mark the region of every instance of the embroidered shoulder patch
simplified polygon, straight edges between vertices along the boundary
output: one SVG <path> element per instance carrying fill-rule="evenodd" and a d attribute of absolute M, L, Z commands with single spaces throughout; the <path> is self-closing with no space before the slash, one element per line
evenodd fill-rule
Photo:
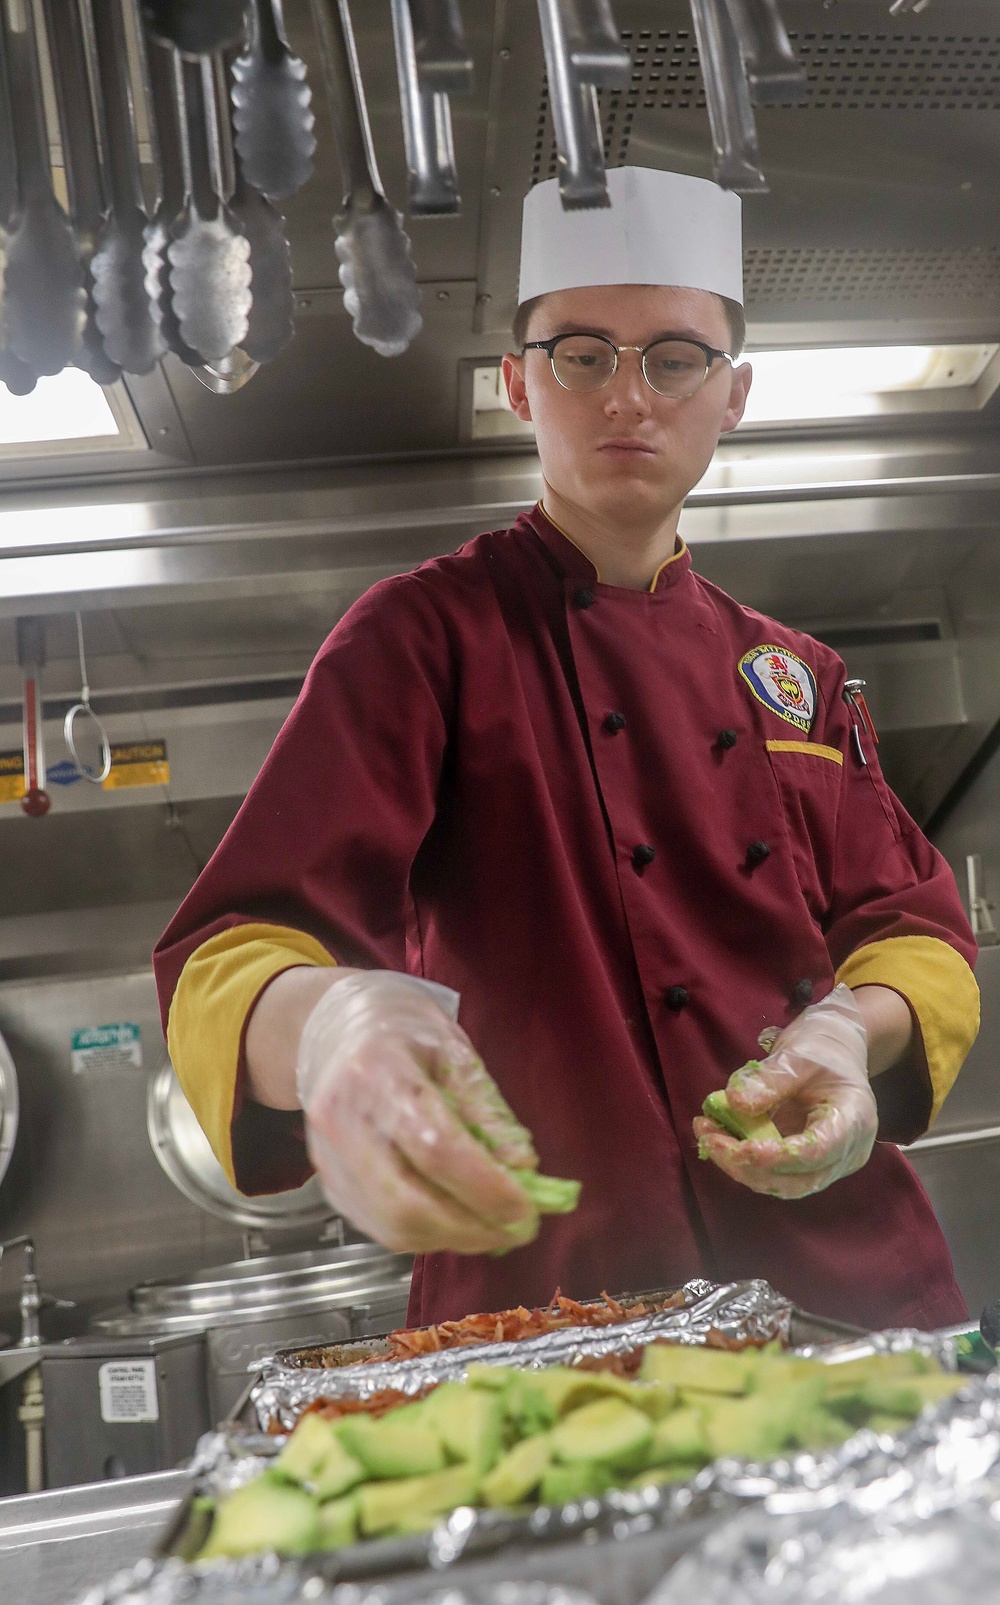
<path fill-rule="evenodd" d="M 815 678 L 810 668 L 798 656 L 779 646 L 765 644 L 754 648 L 743 656 L 738 665 L 740 674 L 758 701 L 773 713 L 807 735 L 810 731 L 815 714 L 817 695 Z"/>

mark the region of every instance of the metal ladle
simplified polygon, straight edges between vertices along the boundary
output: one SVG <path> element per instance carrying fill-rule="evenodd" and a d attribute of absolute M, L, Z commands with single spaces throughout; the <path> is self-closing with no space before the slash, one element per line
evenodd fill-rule
<path fill-rule="evenodd" d="M 112 762 L 111 746 L 105 727 L 92 708 L 85 656 L 82 617 L 78 611 L 75 616 L 76 620 L 79 659 L 81 675 L 81 699 L 67 710 L 64 721 L 64 739 L 74 765 L 82 778 L 96 785 L 102 785 L 111 772 Z M 80 758 L 76 742 L 75 729 L 76 722 L 80 715 L 85 716 L 93 725 L 100 740 L 102 760 L 100 770 L 92 770 Z"/>

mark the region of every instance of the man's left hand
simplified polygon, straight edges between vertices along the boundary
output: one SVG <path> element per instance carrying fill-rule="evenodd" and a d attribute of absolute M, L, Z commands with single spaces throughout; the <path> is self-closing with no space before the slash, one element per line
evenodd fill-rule
<path fill-rule="evenodd" d="M 858 1005 L 849 987 L 839 984 L 824 1000 L 804 1010 L 780 1035 L 759 1067 L 736 1072 L 725 1089 L 733 1112 L 746 1116 L 772 1115 L 780 1130 L 790 1132 L 779 1140 L 741 1141 L 720 1130 L 714 1122 L 702 1116 L 693 1121 L 700 1152 L 733 1178 L 755 1191 L 786 1199 L 805 1197 L 860 1169 L 870 1157 L 878 1129 L 877 1105 L 869 1082 L 867 1030 Z"/>

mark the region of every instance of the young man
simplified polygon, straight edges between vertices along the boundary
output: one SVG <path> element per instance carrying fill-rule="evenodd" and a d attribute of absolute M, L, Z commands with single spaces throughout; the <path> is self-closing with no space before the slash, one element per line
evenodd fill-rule
<path fill-rule="evenodd" d="M 410 1318 L 423 1322 L 549 1298 L 558 1284 L 575 1296 L 674 1284 L 690 1276 L 764 1276 L 805 1306 L 866 1325 L 947 1323 L 964 1313 L 945 1243 L 916 1177 L 892 1143 L 915 1138 L 939 1109 L 978 1027 L 973 943 L 949 870 L 885 787 L 870 736 L 844 698 L 844 666 L 828 648 L 743 607 L 697 577 L 676 528 L 684 499 L 744 410 L 751 369 L 737 362 L 742 335 L 739 201 L 704 181 L 638 169 L 611 172 L 609 211 L 563 213 L 554 184 L 539 185 L 526 202 L 518 331 L 523 347 L 503 364 L 514 411 L 534 422 L 545 487 L 543 502 L 506 529 L 371 589 L 335 628 L 232 829 L 162 940 L 155 959 L 171 1053 L 183 1085 L 231 1180 L 248 1192 L 296 1186 L 315 1165 L 330 1200 L 376 1241 L 418 1253 Z M 731 1096 L 743 1113 L 772 1109 L 785 1138 L 740 1146 L 699 1118 L 703 1099 L 755 1054 L 770 1027 L 771 1052 Z M 504 1166 L 537 1162 L 514 1111 L 533 1136 L 543 1170 L 583 1181 L 578 1211 L 540 1224 Z"/>

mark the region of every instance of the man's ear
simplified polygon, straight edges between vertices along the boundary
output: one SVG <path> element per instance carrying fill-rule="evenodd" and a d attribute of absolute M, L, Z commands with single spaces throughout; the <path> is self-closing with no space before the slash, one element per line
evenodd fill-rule
<path fill-rule="evenodd" d="M 511 410 L 521 421 L 532 422 L 526 390 L 524 371 L 524 357 L 509 353 L 502 358 L 502 371 Z"/>
<path fill-rule="evenodd" d="M 729 432 L 735 429 L 742 419 L 746 405 L 752 381 L 752 366 L 748 363 L 742 363 L 732 371 L 729 403 L 721 427 L 721 433 Z"/>

